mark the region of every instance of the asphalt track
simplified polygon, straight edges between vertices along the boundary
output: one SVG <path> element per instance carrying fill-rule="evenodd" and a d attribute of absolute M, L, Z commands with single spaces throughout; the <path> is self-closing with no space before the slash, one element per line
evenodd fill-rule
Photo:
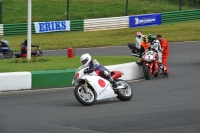
<path fill-rule="evenodd" d="M 199 71 L 200 65 L 200 42 L 186 42 L 182 43 L 169 43 L 170 53 L 168 64 L 170 71 L 170 77 L 166 78 L 160 76 L 147 81 L 143 79 L 135 81 L 129 81 L 129 84 L 132 86 L 134 95 L 130 101 L 126 102 L 119 101 L 118 99 L 98 101 L 92 106 L 87 107 L 78 103 L 74 96 L 72 88 L 58 88 L 42 90 L 31 90 L 23 91 L 1 92 L 0 95 L 0 133 L 109 133 L 189 133 L 200 133 L 200 75 Z M 117 47 L 84 49 L 76 49 L 76 55 L 80 55 L 88 51 L 92 55 L 125 55 L 130 56 L 130 50 L 125 46 L 121 47 Z M 46 56 L 57 55 L 67 55 L 65 50 L 61 50 L 57 51 L 45 51 Z"/>

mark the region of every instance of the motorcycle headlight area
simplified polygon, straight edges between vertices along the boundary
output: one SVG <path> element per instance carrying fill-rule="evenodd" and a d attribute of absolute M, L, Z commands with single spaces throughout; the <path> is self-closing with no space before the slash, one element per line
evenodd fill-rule
<path fill-rule="evenodd" d="M 144 60 L 148 62 L 151 62 L 153 59 L 148 56 L 145 56 Z"/>

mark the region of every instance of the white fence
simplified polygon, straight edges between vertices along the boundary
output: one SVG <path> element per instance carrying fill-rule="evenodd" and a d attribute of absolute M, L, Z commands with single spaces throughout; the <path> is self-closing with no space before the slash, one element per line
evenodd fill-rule
<path fill-rule="evenodd" d="M 4 35 L 3 28 L 3 24 L 0 24 L 0 35 L 4 36 L 2 35 Z"/>
<path fill-rule="evenodd" d="M 107 30 L 118 29 L 125 28 L 129 28 L 129 16 L 123 16 L 121 17 L 112 17 L 106 18 L 90 19 L 85 19 L 84 22 L 84 29 L 85 33 L 87 31 L 92 31 Z"/>

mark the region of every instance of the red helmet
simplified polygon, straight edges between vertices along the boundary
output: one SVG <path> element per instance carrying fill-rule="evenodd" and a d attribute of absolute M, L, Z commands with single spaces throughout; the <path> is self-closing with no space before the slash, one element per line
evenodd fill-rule
<path fill-rule="evenodd" d="M 139 37 L 141 37 L 142 33 L 141 35 L 141 32 L 136 32 L 136 36 Z"/>
<path fill-rule="evenodd" d="M 138 36 L 141 36 L 142 34 L 142 33 L 138 31 L 139 32 L 136 32 L 137 37 Z"/>

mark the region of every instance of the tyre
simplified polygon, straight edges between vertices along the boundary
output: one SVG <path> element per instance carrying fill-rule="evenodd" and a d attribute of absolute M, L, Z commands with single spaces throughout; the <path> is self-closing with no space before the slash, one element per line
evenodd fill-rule
<path fill-rule="evenodd" d="M 21 53 L 17 53 L 19 52 L 15 53 L 15 58 L 19 58 L 22 57 Z"/>
<path fill-rule="evenodd" d="M 147 63 L 143 63 L 142 66 L 143 73 L 145 78 L 146 78 L 146 71 L 147 73 L 146 68 L 148 66 L 144 65 Z"/>
<path fill-rule="evenodd" d="M 157 72 L 154 76 L 154 77 L 158 77 L 158 73 Z"/>
<path fill-rule="evenodd" d="M 149 67 L 145 65 L 143 65 L 144 78 L 145 76 L 146 80 L 149 80 L 151 78 L 151 74 L 149 70 Z"/>
<path fill-rule="evenodd" d="M 119 91 L 116 91 L 117 96 L 118 94 L 117 98 L 122 101 L 127 101 L 131 99 L 133 95 L 133 93 L 132 89 L 129 84 L 125 81 L 120 79 L 119 79 L 117 80 L 116 80 L 118 84 L 124 85 L 126 87 L 123 89 L 119 89 Z"/>
<path fill-rule="evenodd" d="M 13 51 L 9 50 L 10 51 L 3 51 L 3 54 L 5 58 L 11 58 L 13 55 Z"/>
<path fill-rule="evenodd" d="M 90 106 L 94 104 L 96 99 L 96 95 L 95 94 L 92 90 L 91 88 L 88 88 L 86 93 L 84 90 L 84 89 L 83 85 L 79 85 L 77 86 L 76 87 L 74 91 L 74 94 L 77 100 L 82 104 L 86 106 Z"/>

